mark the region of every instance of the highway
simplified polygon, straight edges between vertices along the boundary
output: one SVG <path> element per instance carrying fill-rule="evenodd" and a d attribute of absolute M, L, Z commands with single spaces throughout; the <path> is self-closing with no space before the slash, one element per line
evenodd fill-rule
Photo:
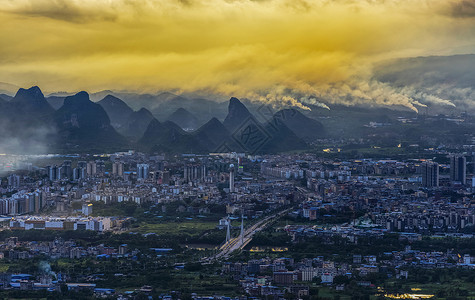
<path fill-rule="evenodd" d="M 264 218 L 248 228 L 244 232 L 244 236 L 241 243 L 241 236 L 236 237 L 231 239 L 219 248 L 219 252 L 213 256 L 205 258 L 201 261 L 204 263 L 223 258 L 227 258 L 233 252 L 238 250 L 242 250 L 252 239 L 255 234 L 263 230 L 269 224 L 273 221 L 281 217 L 288 212 L 293 208 L 289 208 L 274 215 Z"/>
<path fill-rule="evenodd" d="M 266 228 L 269 224 L 291 211 L 295 207 L 292 207 L 279 212 L 274 215 L 264 218 L 248 228 L 244 232 L 244 236 L 241 243 L 241 235 L 231 239 L 220 247 L 218 253 L 212 256 L 201 259 L 201 263 L 209 263 L 215 260 L 226 258 L 235 251 L 239 251 L 243 249 L 252 239 L 255 234 L 261 231 Z M 309 192 L 305 188 L 297 187 L 297 192 L 303 194 L 301 195 L 305 195 Z"/>

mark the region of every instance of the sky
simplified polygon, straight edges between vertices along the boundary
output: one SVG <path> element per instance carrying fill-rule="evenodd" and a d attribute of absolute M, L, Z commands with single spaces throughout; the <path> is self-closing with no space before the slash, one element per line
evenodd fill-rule
<path fill-rule="evenodd" d="M 475 0 L 156 0 L 0 0 L 0 81 L 23 87 L 37 85 L 47 92 L 62 91 L 73 92 L 83 90 L 95 92 L 107 89 L 140 92 L 173 91 L 179 93 L 196 92 L 289 104 L 306 108 L 306 104 L 325 106 L 332 103 L 362 103 L 403 106 L 416 111 L 431 101 L 450 106 L 450 101 L 436 97 L 424 97 L 425 104 L 407 90 L 397 89 L 376 79 L 373 73 L 374 66 L 386 60 L 408 57 L 475 53 Z"/>

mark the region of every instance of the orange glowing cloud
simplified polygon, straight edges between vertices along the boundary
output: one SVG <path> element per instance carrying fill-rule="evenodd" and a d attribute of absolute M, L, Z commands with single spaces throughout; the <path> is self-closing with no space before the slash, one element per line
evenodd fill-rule
<path fill-rule="evenodd" d="M 378 0 L 374 1 L 340 0 L 163 0 L 114 1 L 102 0 L 0 0 L 0 40 L 0 81 L 25 86 L 36 84 L 47 91 L 65 90 L 70 91 L 87 90 L 92 92 L 107 89 L 147 92 L 162 90 L 172 90 L 180 92 L 200 92 L 228 96 L 232 95 L 268 102 L 281 102 L 302 107 L 307 103 L 373 103 L 387 105 L 401 105 L 414 109 L 424 105 L 407 93 L 373 79 L 372 68 L 375 63 L 391 58 L 473 52 L 475 45 L 475 9 L 472 0 Z M 436 98 L 425 97 L 430 101 L 440 101 Z"/>

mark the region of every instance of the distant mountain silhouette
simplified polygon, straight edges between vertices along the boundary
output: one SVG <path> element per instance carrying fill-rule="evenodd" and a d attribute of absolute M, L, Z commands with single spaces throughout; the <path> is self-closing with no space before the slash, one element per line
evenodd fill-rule
<path fill-rule="evenodd" d="M 159 107 L 153 111 L 152 111 L 157 118 L 162 119 L 167 119 L 169 115 L 170 115 L 178 109 L 182 108 L 190 112 L 197 118 L 199 123 L 198 127 L 202 125 L 211 119 L 211 118 L 216 117 L 219 119 L 223 118 L 226 114 L 227 110 L 227 102 L 217 102 L 202 98 L 195 98 L 191 99 L 181 96 L 179 96 L 161 103 Z"/>
<path fill-rule="evenodd" d="M 291 130 L 285 124 L 279 117 L 279 113 L 274 116 L 265 124 L 261 124 L 239 99 L 232 97 L 229 102 L 228 113 L 223 123 L 230 133 L 234 141 L 247 152 L 266 153 L 282 152 L 294 150 L 301 150 L 307 148 L 307 144 Z M 294 119 L 291 124 L 298 123 Z"/>
<path fill-rule="evenodd" d="M 44 96 L 39 87 L 35 86 L 27 89 L 20 88 L 14 97 L 9 101 L 14 105 L 22 109 L 22 111 L 39 115 L 44 115 L 52 113 L 54 110 L 49 104 L 46 100 Z"/>
<path fill-rule="evenodd" d="M 1 93 L 3 94 L 0 94 L 0 99 L 7 101 L 10 101 L 13 97 L 9 95 L 5 94 Z"/>
<path fill-rule="evenodd" d="M 65 143 L 76 144 L 85 147 L 94 147 L 101 148 L 117 146 L 125 144 L 125 139 L 115 131 L 115 130 L 110 124 L 110 120 L 105 110 L 98 104 L 91 101 L 87 92 L 80 92 L 75 95 L 66 97 L 64 101 L 64 105 L 54 113 L 54 119 L 59 130 L 61 142 Z"/>
<path fill-rule="evenodd" d="M 64 103 L 64 101 L 65 97 L 61 96 L 50 96 L 46 98 L 47 101 L 53 109 L 58 110 Z"/>
<path fill-rule="evenodd" d="M 149 151 L 154 152 L 190 153 L 203 153 L 208 151 L 202 147 L 194 136 L 184 131 L 175 123 L 168 121 L 161 123 L 154 118 L 150 123 L 142 138 L 140 139 L 139 144 L 140 145 Z"/>
<path fill-rule="evenodd" d="M 199 122 L 197 118 L 191 113 L 185 109 L 183 108 L 179 108 L 167 118 L 167 120 L 173 122 L 181 127 L 182 129 L 187 130 L 194 130 L 198 128 L 199 124 Z"/>
<path fill-rule="evenodd" d="M 19 89 L 15 96 L 8 101 L 1 99 L 0 104 L 0 153 L 46 153 L 55 141 L 56 131 L 54 124 L 51 120 L 51 114 L 54 110 L 46 101 L 42 92 L 38 87 L 33 87 L 29 89 Z"/>
<path fill-rule="evenodd" d="M 96 103 L 103 107 L 110 119 L 112 126 L 117 129 L 122 127 L 127 121 L 129 117 L 133 112 L 133 111 L 125 102 L 120 99 L 112 95 L 108 95 L 98 102 Z"/>
<path fill-rule="evenodd" d="M 258 150 L 258 153 L 273 153 L 286 152 L 296 150 L 304 150 L 309 148 L 306 142 L 284 124 L 278 118 L 274 117 L 271 121 L 267 122 L 264 127 L 266 131 L 270 137 L 268 141 Z"/>
<path fill-rule="evenodd" d="M 98 129 L 110 126 L 110 120 L 104 109 L 100 105 L 90 101 L 89 96 L 87 92 L 82 91 L 72 96 L 66 97 L 63 105 L 55 114 L 58 124 L 64 127 L 83 128 L 93 128 Z"/>
<path fill-rule="evenodd" d="M 156 95 L 148 94 L 131 95 L 133 94 L 124 95 L 123 99 L 126 99 L 128 104 L 134 109 L 138 110 L 143 107 L 147 109 L 153 113 L 161 113 L 159 109 L 160 105 L 173 99 L 180 97 L 179 96 L 169 92 L 164 92 Z M 172 112 L 168 112 L 169 115 Z"/>
<path fill-rule="evenodd" d="M 242 149 L 232 138 L 229 132 L 217 118 L 213 118 L 206 123 L 193 133 L 198 140 L 202 147 L 208 150 L 208 152 L 220 152 L 228 148 L 235 151 L 242 150 Z"/>
<path fill-rule="evenodd" d="M 98 92 L 92 93 L 88 96 L 90 96 L 90 100 L 94 102 L 97 102 L 103 99 L 109 95 L 116 96 L 114 97 L 121 98 L 114 91 L 110 90 L 103 90 Z"/>
<path fill-rule="evenodd" d="M 17 90 L 18 92 L 19 87 L 15 85 L 9 83 L 1 82 L 0 83 L 0 93 L 4 94 L 13 95 Z"/>
<path fill-rule="evenodd" d="M 296 109 L 283 109 L 274 114 L 272 121 L 274 123 L 281 123 L 285 125 L 294 133 L 300 138 L 307 140 L 313 140 L 317 138 L 321 138 L 325 136 L 325 130 L 323 124 L 318 121 L 314 119 L 309 118 Z"/>
<path fill-rule="evenodd" d="M 86 91 L 67 97 L 57 94 L 45 98 L 39 87 L 19 88 L 14 97 L 0 96 L 0 152 L 25 153 L 40 153 L 44 152 L 67 153 L 89 152 L 93 153 L 129 149 L 135 149 L 147 151 L 177 153 L 242 152 L 264 154 L 308 149 L 308 143 L 314 144 L 318 138 L 337 138 L 354 139 L 358 144 L 365 140 L 369 141 L 367 147 L 372 144 L 395 148 L 401 142 L 423 145 L 432 147 L 435 142 L 427 142 L 424 137 L 432 137 L 438 143 L 463 144 L 474 131 L 473 115 L 465 114 L 466 120 L 461 124 L 454 121 L 447 115 L 418 114 L 412 111 L 396 110 L 389 107 L 348 106 L 333 104 L 330 109 L 309 105 L 313 111 L 303 111 L 296 109 L 284 109 L 276 113 L 270 108 L 265 116 L 260 103 L 244 99 L 231 98 L 228 102 L 220 102 L 211 107 L 214 102 L 204 99 L 194 100 L 168 93 L 150 96 L 150 100 L 161 98 L 153 106 L 158 110 L 165 109 L 159 113 L 168 121 L 162 123 L 155 119 L 151 111 L 145 108 L 133 112 L 127 103 L 115 94 L 96 103 L 91 101 Z M 113 129 L 111 118 L 124 121 L 117 129 Z M 369 126 L 370 122 L 385 123 L 377 127 Z M 192 127 L 197 124 L 194 131 L 187 132 L 182 129 Z M 406 123 L 399 122 L 401 116 L 411 120 Z M 216 117 L 204 118 L 217 111 Z M 342 148 L 342 152 L 349 150 Z"/>
<path fill-rule="evenodd" d="M 229 102 L 228 109 L 228 113 L 223 123 L 224 126 L 231 132 L 233 132 L 239 128 L 239 126 L 243 124 L 248 118 L 252 118 L 255 120 L 254 116 L 252 115 L 244 104 L 239 101 L 239 99 L 232 97 Z"/>
<path fill-rule="evenodd" d="M 130 137 L 136 140 L 140 139 L 144 134 L 148 127 L 150 123 L 154 118 L 151 112 L 145 108 L 141 108 L 140 110 L 131 113 L 128 117 L 126 121 L 118 131 L 126 137 Z"/>
<path fill-rule="evenodd" d="M 190 100 L 184 97 L 167 92 L 157 95 L 157 101 L 154 103 L 157 105 L 150 109 L 154 116 L 160 119 L 167 119 L 171 115 L 177 110 L 181 108 L 189 109 Z M 196 110 L 191 110 L 194 111 Z"/>
<path fill-rule="evenodd" d="M 143 107 L 147 109 L 159 120 L 168 120 L 169 116 L 177 110 L 177 109 L 182 108 L 192 113 L 199 120 L 198 127 L 205 123 L 213 117 L 217 117 L 219 119 L 224 118 L 227 112 L 227 102 L 218 102 L 203 98 L 189 98 L 185 96 L 176 94 L 169 92 L 163 92 L 156 94 L 141 94 L 130 92 L 116 92 L 108 90 L 104 90 L 91 95 L 91 99 L 99 101 L 109 94 L 118 98 L 125 102 L 128 106 L 134 110 L 138 110 Z"/>

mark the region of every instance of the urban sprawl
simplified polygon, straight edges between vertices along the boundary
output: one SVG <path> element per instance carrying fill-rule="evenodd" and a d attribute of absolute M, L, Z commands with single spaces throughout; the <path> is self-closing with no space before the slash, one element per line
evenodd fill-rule
<path fill-rule="evenodd" d="M 371 295 L 397 299 L 420 299 L 436 297 L 470 297 L 464 284 L 452 289 L 432 288 L 429 293 L 414 286 L 444 276 L 449 283 L 451 275 L 475 285 L 475 237 L 475 153 L 445 153 L 442 161 L 426 159 L 389 160 L 323 158 L 313 154 L 250 155 L 237 153 L 154 155 L 129 151 L 102 155 L 53 155 L 38 157 L 0 155 L 0 168 L 7 171 L 0 186 L 0 208 L 3 242 L 0 246 L 0 259 L 3 263 L 0 278 L 0 288 L 11 293 L 31 293 L 62 294 L 119 299 L 139 299 L 143 296 L 164 299 L 310 299 L 343 297 L 350 294 L 366 299 Z M 174 285 L 175 277 L 190 284 Z"/>

